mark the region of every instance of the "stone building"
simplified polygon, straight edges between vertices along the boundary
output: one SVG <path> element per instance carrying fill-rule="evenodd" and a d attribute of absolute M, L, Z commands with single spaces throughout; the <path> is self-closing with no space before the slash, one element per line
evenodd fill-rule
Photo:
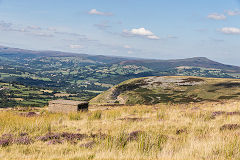
<path fill-rule="evenodd" d="M 58 112 L 65 113 L 76 112 L 81 111 L 88 110 L 88 102 L 79 101 L 65 100 L 54 100 L 49 102 L 49 108 L 48 108 L 50 112 Z"/>

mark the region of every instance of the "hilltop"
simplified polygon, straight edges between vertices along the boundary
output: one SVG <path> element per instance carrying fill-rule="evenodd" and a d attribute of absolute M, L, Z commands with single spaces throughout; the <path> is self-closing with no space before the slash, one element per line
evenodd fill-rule
<path fill-rule="evenodd" d="M 117 85 L 105 92 L 104 92 L 91 100 L 91 103 L 102 103 L 133 104 L 146 104 L 169 103 L 186 103 L 190 102 L 213 101 L 217 101 L 229 99 L 240 99 L 240 80 L 232 79 L 211 78 L 180 76 L 170 76 L 160 77 L 154 76 L 156 77 L 148 77 L 133 79 L 124 82 Z"/>

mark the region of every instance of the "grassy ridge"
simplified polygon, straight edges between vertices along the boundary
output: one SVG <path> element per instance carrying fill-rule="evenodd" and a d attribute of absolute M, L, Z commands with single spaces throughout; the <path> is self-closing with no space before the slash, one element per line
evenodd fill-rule
<path fill-rule="evenodd" d="M 95 98 L 91 100 L 91 103 L 109 103 L 132 104 L 144 104 L 171 103 L 187 103 L 191 102 L 212 101 L 219 101 L 229 99 L 240 99 L 240 80 L 234 79 L 210 78 L 194 77 L 180 76 L 176 77 L 172 76 L 166 77 L 148 77 L 129 80 L 122 83 L 99 95 Z"/>
<path fill-rule="evenodd" d="M 78 113 L 74 113 L 66 115 L 58 114 L 51 114 L 44 111 L 34 116 L 24 116 L 17 111 L 1 111 L 0 116 L 0 145 L 1 143 L 0 151 L 1 159 L 130 159 L 134 160 L 155 159 L 175 159 L 179 160 L 192 159 L 240 159 L 240 141 L 238 137 L 240 126 L 239 124 L 240 118 L 239 102 L 230 101 L 232 102 L 222 103 L 212 102 L 204 103 L 169 105 L 161 104 L 150 106 L 144 106 L 140 105 L 128 107 L 128 106 L 119 107 L 106 110 L 97 110 L 95 108 L 88 112 Z M 8 144 L 2 145 L 7 136 L 10 139 Z"/>

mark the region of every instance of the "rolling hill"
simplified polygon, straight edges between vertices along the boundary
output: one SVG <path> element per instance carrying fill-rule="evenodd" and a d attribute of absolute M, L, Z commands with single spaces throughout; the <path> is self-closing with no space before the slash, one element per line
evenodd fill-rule
<path fill-rule="evenodd" d="M 73 57 L 77 59 L 82 60 L 82 63 L 89 62 L 93 64 L 113 63 L 118 63 L 125 60 L 129 60 L 128 58 L 116 57 L 107 56 L 101 55 L 95 55 L 83 54 L 71 53 L 56 51 L 38 51 L 22 49 L 17 48 L 13 48 L 2 46 L 0 46 L 0 56 L 2 57 L 16 59 L 31 58 L 50 57 L 54 58 L 59 57 Z"/>
<path fill-rule="evenodd" d="M 200 67 L 204 68 L 219 69 L 225 71 L 223 72 L 232 73 L 230 72 L 236 73 L 240 73 L 240 67 L 238 66 L 228 65 L 217 62 L 216 62 L 205 57 L 197 57 L 182 59 L 165 60 L 149 59 L 145 59 L 126 57 L 119 57 L 99 55 L 79 54 L 75 53 L 71 53 L 56 51 L 39 51 L 27 50 L 23 49 L 0 46 L 0 57 L 9 58 L 13 60 L 20 60 L 25 58 L 29 58 L 52 57 L 73 57 L 77 59 L 82 63 L 103 64 L 111 64 L 130 65 L 143 66 L 153 70 L 154 71 L 165 71 L 176 68 L 182 66 Z"/>
<path fill-rule="evenodd" d="M 164 77 L 149 77 L 133 79 L 124 82 L 120 84 L 115 86 L 107 91 L 104 92 L 91 100 L 91 103 L 98 103 L 107 104 L 105 103 L 127 104 L 131 105 L 138 104 L 146 104 L 169 103 L 187 103 L 191 102 L 212 101 L 219 101 L 229 99 L 236 99 L 240 100 L 240 80 L 232 79 L 211 78 L 193 77 L 188 77 L 184 76 L 180 77 L 172 76 L 166 76 Z"/>
<path fill-rule="evenodd" d="M 167 60 L 158 60 L 122 57 L 70 53 L 55 51 L 36 51 L 0 46 L 0 82 L 5 83 L 21 85 L 27 88 L 37 87 L 37 90 L 51 90 L 60 93 L 66 93 L 72 95 L 71 97 L 63 97 L 66 99 L 85 100 L 89 100 L 99 94 L 124 81 L 135 78 L 154 76 L 196 76 L 203 77 L 226 78 L 240 78 L 240 67 L 222 64 L 203 57 L 198 57 L 185 59 Z M 33 95 L 30 95 L 24 99 L 29 103 Z M 42 97 L 44 104 L 48 99 Z M 17 92 L 12 97 L 18 97 Z M 31 104 L 34 106 L 35 105 L 31 100 Z M 17 101 L 18 104 L 21 103 Z"/>
<path fill-rule="evenodd" d="M 148 67 L 154 70 L 162 71 L 167 70 L 178 67 L 183 66 L 200 67 L 207 68 L 220 69 L 224 71 L 225 72 L 233 72 L 240 73 L 240 67 L 231 65 L 228 65 L 213 61 L 205 57 L 196 57 L 192 58 L 183 59 L 167 60 L 134 60 L 122 61 L 121 64 L 124 65 L 140 65 Z"/>

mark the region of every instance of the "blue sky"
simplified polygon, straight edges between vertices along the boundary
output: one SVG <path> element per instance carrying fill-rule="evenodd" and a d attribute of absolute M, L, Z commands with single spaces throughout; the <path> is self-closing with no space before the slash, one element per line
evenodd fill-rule
<path fill-rule="evenodd" d="M 113 0 L 0 0 L 0 45 L 20 48 L 40 50 L 55 50 L 80 53 L 122 56 L 164 59 L 172 59 L 194 57 L 205 57 L 225 63 L 239 65 L 240 55 L 240 2 L 237 0 L 203 0 L 199 1 L 181 0 Z"/>

